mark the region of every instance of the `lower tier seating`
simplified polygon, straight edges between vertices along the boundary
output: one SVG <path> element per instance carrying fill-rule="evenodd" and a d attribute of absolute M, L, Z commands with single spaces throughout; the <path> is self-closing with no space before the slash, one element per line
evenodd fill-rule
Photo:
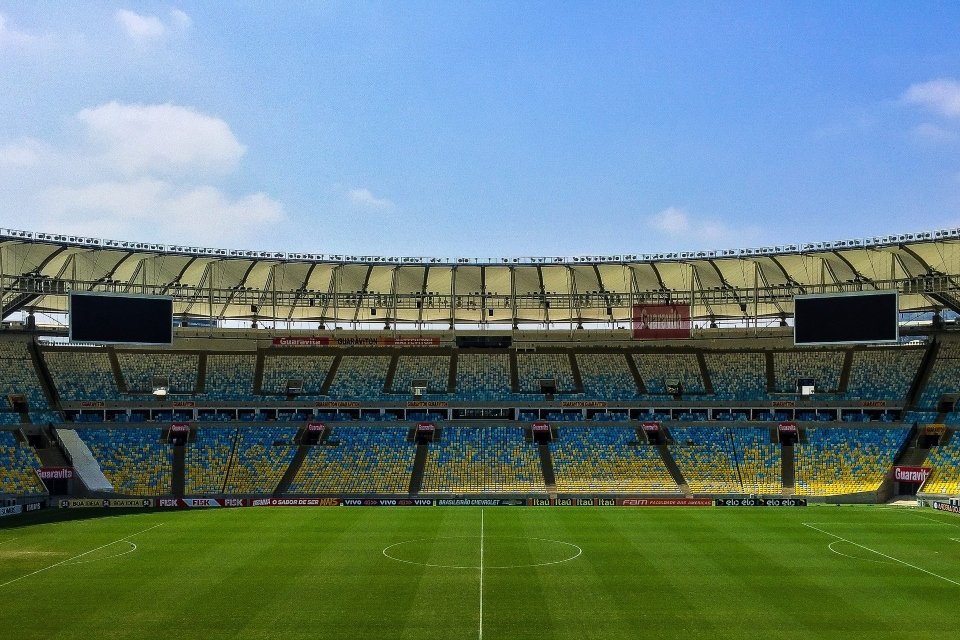
<path fill-rule="evenodd" d="M 536 445 L 524 440 L 524 431 L 521 427 L 501 426 L 458 427 L 443 429 L 442 441 L 431 444 L 423 480 L 422 493 L 467 494 L 490 493 L 517 493 L 544 492 L 545 488 Z"/>
<path fill-rule="evenodd" d="M 667 469 L 656 447 L 645 445 L 636 445 L 637 436 L 634 429 L 621 427 L 564 427 L 557 430 L 555 439 L 551 445 L 557 491 L 561 493 L 678 493 L 679 488 Z"/>
<path fill-rule="evenodd" d="M 316 446 L 311 448 L 289 490 L 293 494 L 404 494 L 408 490 L 416 449 L 415 445 L 406 441 L 407 428 L 401 427 L 337 427 L 333 429 L 326 446 Z"/>

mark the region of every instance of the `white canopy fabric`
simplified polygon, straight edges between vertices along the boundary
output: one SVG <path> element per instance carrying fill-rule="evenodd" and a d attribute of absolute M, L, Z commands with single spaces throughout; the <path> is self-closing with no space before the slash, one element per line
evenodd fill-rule
<path fill-rule="evenodd" d="M 690 303 L 695 319 L 791 316 L 795 294 L 882 289 L 899 289 L 901 312 L 958 309 L 958 279 L 960 275 L 960 229 L 864 239 L 762 248 L 638 255 L 520 258 L 453 258 L 352 256 L 182 247 L 0 229 L 0 316 L 27 308 L 42 312 L 65 312 L 70 290 L 175 296 L 175 314 L 189 317 L 223 319 L 267 319 L 332 322 L 457 323 L 532 323 L 629 321 L 634 303 Z"/>

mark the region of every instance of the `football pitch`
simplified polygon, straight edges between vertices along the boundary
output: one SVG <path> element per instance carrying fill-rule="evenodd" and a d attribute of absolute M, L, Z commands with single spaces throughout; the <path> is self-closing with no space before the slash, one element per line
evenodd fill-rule
<path fill-rule="evenodd" d="M 564 639 L 671 638 L 948 638 L 960 636 L 960 518 L 930 510 L 822 506 L 790 509 L 761 508 L 391 507 L 250 508 L 84 515 L 52 511 L 0 523 L 0 637 L 16 640 L 31 638 L 248 638 Z"/>

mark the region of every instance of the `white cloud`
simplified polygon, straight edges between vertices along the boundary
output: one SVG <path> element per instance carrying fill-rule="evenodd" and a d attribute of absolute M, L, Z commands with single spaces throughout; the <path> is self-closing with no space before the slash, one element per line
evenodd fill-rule
<path fill-rule="evenodd" d="M 129 105 L 113 102 L 79 112 L 76 117 L 84 126 L 88 141 L 101 150 L 102 161 L 128 176 L 150 172 L 158 172 L 164 174 L 181 172 L 224 173 L 233 169 L 245 151 L 224 120 L 199 113 L 192 109 L 169 104 L 159 105 Z"/>
<path fill-rule="evenodd" d="M 182 10 L 174 9 L 170 11 L 170 24 L 166 23 L 158 17 L 153 15 L 142 15 L 126 9 L 120 9 L 115 12 L 114 19 L 125 35 L 131 40 L 142 45 L 154 43 L 162 40 L 169 36 L 173 31 L 182 32 L 190 28 L 193 20 Z"/>
<path fill-rule="evenodd" d="M 904 93 L 901 98 L 905 103 L 924 107 L 945 117 L 956 118 L 960 117 L 960 82 L 952 79 L 944 78 L 911 85 Z"/>
<path fill-rule="evenodd" d="M 745 242 L 750 242 L 759 236 L 759 228 L 754 225 L 748 225 L 742 228 L 734 229 L 720 219 L 708 217 L 694 217 L 684 210 L 676 207 L 669 207 L 649 217 L 647 222 L 651 228 L 672 238 L 678 238 L 696 245 L 704 245 L 709 244 L 714 248 L 719 248 L 720 243 L 737 243 L 742 246 Z"/>
<path fill-rule="evenodd" d="M 245 151 L 224 121 L 189 108 L 170 105 L 127 105 L 113 103 L 83 110 L 74 117 L 82 125 L 77 143 L 53 145 L 46 140 L 24 139 L 0 145 L 0 193 L 4 193 L 5 225 L 28 229 L 112 238 L 219 246 L 242 246 L 261 242 L 263 234 L 287 220 L 282 204 L 264 193 L 230 194 L 215 182 L 234 169 Z"/>
<path fill-rule="evenodd" d="M 26 139 L 21 142 L 0 146 L 0 166 L 22 168 L 34 166 L 38 164 L 44 157 L 49 155 L 52 151 L 49 147 L 40 141 L 33 139 Z"/>
<path fill-rule="evenodd" d="M 932 123 L 922 123 L 912 129 L 912 134 L 914 138 L 922 142 L 945 143 L 953 142 L 957 140 L 957 134 L 953 131 Z"/>
<path fill-rule="evenodd" d="M 189 29 L 192 25 L 192 19 L 183 11 L 178 9 L 174 9 L 170 11 L 171 20 L 178 29 L 182 31 Z"/>
<path fill-rule="evenodd" d="M 658 230 L 671 235 L 678 235 L 687 232 L 690 228 L 690 223 L 688 214 L 684 211 L 677 208 L 671 207 L 654 214 L 651 218 L 650 222 L 652 227 Z"/>
<path fill-rule="evenodd" d="M 353 204 L 366 209 L 383 210 L 393 209 L 394 203 L 388 199 L 375 196 L 368 188 L 357 188 L 349 191 L 348 195 L 350 200 Z"/>
<path fill-rule="evenodd" d="M 47 35 L 38 35 L 15 29 L 10 27 L 5 16 L 0 13 L 0 52 L 4 49 L 19 50 L 33 49 L 39 46 L 47 45 L 51 43 L 51 36 Z"/>
<path fill-rule="evenodd" d="M 167 34 L 167 28 L 160 19 L 155 16 L 144 16 L 128 10 L 120 9 L 115 12 L 114 17 L 116 22 L 130 39 L 142 43 L 161 39 Z"/>
<path fill-rule="evenodd" d="M 281 205 L 264 194 L 257 193 L 233 199 L 214 186 L 183 187 L 166 181 L 148 178 L 124 182 L 105 182 L 77 187 L 52 187 L 39 194 L 38 200 L 41 205 L 46 226 L 88 236 L 174 239 L 216 240 L 215 246 L 256 238 L 266 226 L 282 222 L 285 216 Z M 142 230 L 147 227 L 151 229 L 147 236 Z"/>

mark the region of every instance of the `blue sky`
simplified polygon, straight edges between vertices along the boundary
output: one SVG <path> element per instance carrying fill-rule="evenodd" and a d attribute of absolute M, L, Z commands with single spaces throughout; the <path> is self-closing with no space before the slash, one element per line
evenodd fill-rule
<path fill-rule="evenodd" d="M 960 3 L 763 3 L 489 2 L 320 3 L 0 2 L 0 226 L 179 244 L 371 255 L 502 256 L 602 254 L 770 245 L 960 226 Z"/>

